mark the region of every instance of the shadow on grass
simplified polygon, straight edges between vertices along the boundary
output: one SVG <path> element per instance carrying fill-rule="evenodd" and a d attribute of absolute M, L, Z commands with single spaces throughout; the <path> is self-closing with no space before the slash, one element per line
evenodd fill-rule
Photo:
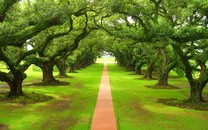
<path fill-rule="evenodd" d="M 32 104 L 36 103 L 45 102 L 51 99 L 53 98 L 50 96 L 45 95 L 41 94 L 37 94 L 33 92 L 31 93 L 25 93 L 21 96 L 8 98 L 8 93 L 4 92 L 1 92 L 0 95 L 0 102 L 15 103 L 24 104 L 22 105 Z"/>
<path fill-rule="evenodd" d="M 63 115 L 60 114 L 69 110 L 78 110 L 72 105 L 72 101 L 75 100 L 76 95 L 64 95 L 66 96 L 61 96 L 60 100 L 53 102 L 50 104 L 46 104 L 48 105 L 43 108 L 39 108 L 41 109 L 38 111 L 43 111 L 44 113 L 48 115 L 48 116 L 42 124 L 41 129 L 53 129 L 60 130 L 69 129 L 73 129 L 74 125 L 78 123 L 78 119 L 73 116 L 72 116 L 69 114 L 63 116 Z M 54 114 L 50 114 L 53 113 L 58 113 L 61 115 Z M 49 125 L 50 123 L 50 127 Z M 69 128 L 67 127 L 71 127 Z"/>
<path fill-rule="evenodd" d="M 165 104 L 165 105 L 178 107 L 182 108 L 193 109 L 203 111 L 208 111 L 208 101 L 200 102 L 193 102 L 189 100 L 185 100 L 184 98 L 184 100 L 180 100 L 175 98 L 170 98 L 166 99 L 162 98 L 160 98 L 156 101 L 159 103 Z"/>
<path fill-rule="evenodd" d="M 152 80 L 159 80 L 156 78 L 146 78 L 142 77 L 140 78 L 135 78 L 135 80 L 149 80 L 147 81 Z"/>
<path fill-rule="evenodd" d="M 44 82 L 35 83 L 24 85 L 27 86 L 66 86 L 70 84 L 69 82 L 61 81 L 57 80 L 53 82 L 44 83 Z"/>
<path fill-rule="evenodd" d="M 8 125 L 2 124 L 0 124 L 0 130 L 9 130 L 8 127 Z"/>
<path fill-rule="evenodd" d="M 147 88 L 156 89 L 165 89 L 169 90 L 176 89 L 180 89 L 180 88 L 175 86 L 169 85 L 165 86 L 155 85 L 146 85 Z"/>
<path fill-rule="evenodd" d="M 75 78 L 72 76 L 67 76 L 69 75 L 62 76 L 58 75 L 53 77 L 63 79 L 70 78 Z"/>

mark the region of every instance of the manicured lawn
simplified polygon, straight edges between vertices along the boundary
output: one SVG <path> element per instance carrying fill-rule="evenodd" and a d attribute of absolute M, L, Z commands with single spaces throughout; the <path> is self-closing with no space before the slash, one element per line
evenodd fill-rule
<path fill-rule="evenodd" d="M 174 75 L 170 82 L 171 85 L 175 85 L 181 88 L 181 89 L 170 90 L 152 89 L 145 87 L 145 85 L 152 85 L 156 84 L 157 80 L 141 80 L 137 79 L 142 77 L 141 76 L 135 75 L 131 72 L 127 72 L 124 68 L 120 67 L 115 64 L 109 64 L 108 67 L 109 75 L 114 106 L 118 129 L 121 130 L 182 130 L 208 130 L 208 111 L 201 111 L 188 109 L 184 109 L 176 107 L 168 106 L 156 102 L 158 98 L 169 98 L 188 99 L 189 94 L 189 90 L 187 82 L 185 78 L 176 78 Z M 205 87 L 204 94 L 205 99 L 208 100 L 208 87 Z"/>
<path fill-rule="evenodd" d="M 29 93 L 36 92 L 34 93 L 49 95 L 54 98 L 46 102 L 26 105 L 15 103 L 8 103 L 0 102 L 0 127 L 2 123 L 3 124 L 8 126 L 12 130 L 47 130 L 45 129 L 54 130 L 59 130 L 66 129 L 73 130 L 71 129 L 80 130 L 85 130 L 90 129 L 91 121 L 94 111 L 97 96 L 100 83 L 103 66 L 103 64 L 95 64 L 91 66 L 77 71 L 78 73 L 69 74 L 69 76 L 72 76 L 73 78 L 60 79 L 58 80 L 67 81 L 71 83 L 66 86 L 39 86 L 41 87 L 33 86 L 25 86 L 28 84 L 35 82 L 41 82 L 41 72 L 35 72 L 31 70 L 27 71 L 29 77 L 24 81 L 25 87 L 24 85 L 23 91 Z M 0 88 L 0 91 L 4 91 L 9 88 Z"/>
<path fill-rule="evenodd" d="M 28 84 L 41 81 L 41 72 L 35 72 L 30 69 L 27 71 L 28 77 L 24 82 L 24 92 L 30 93 L 35 92 L 35 93 L 48 95 L 54 98 L 46 102 L 24 105 L 24 104 L 0 102 L 0 129 L 2 124 L 7 125 L 10 130 L 37 130 L 41 129 L 52 130 L 66 129 L 71 130 L 86 130 L 90 129 L 92 117 L 94 112 L 96 100 L 100 83 L 103 65 L 98 63 L 89 67 L 76 71 L 79 73 L 68 74 L 74 78 L 59 79 L 59 80 L 71 82 L 66 86 L 28 86 Z M 169 106 L 157 103 L 157 98 L 170 98 L 187 99 L 189 95 L 189 90 L 187 82 L 185 78 L 177 78 L 173 73 L 169 84 L 177 86 L 182 89 L 166 90 L 145 88 L 145 85 L 153 85 L 158 81 L 154 80 L 138 80 L 143 76 L 136 75 L 115 64 L 108 64 L 108 68 L 114 106 L 118 129 L 121 130 L 161 130 L 165 129 L 200 130 L 208 130 L 208 111 L 200 111 Z M 208 87 L 206 87 L 204 91 L 204 98 L 208 101 Z M 9 89 L 4 87 L 0 87 L 0 92 Z M 101 64 L 106 60 L 100 59 Z M 109 62 L 114 60 L 113 58 L 109 58 Z M 56 71 L 53 75 L 57 75 Z"/>

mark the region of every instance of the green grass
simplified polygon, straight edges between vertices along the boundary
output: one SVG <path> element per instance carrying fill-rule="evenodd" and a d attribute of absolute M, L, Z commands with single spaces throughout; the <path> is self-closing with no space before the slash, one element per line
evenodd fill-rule
<path fill-rule="evenodd" d="M 95 64 L 91 66 L 77 71 L 79 73 L 68 74 L 74 78 L 59 79 L 59 80 L 71 82 L 68 86 L 39 86 L 41 87 L 33 86 L 26 86 L 29 84 L 41 81 L 41 72 L 35 72 L 31 69 L 27 70 L 28 77 L 24 82 L 24 86 L 23 88 L 24 92 L 30 93 L 34 92 L 40 94 L 48 95 L 53 97 L 53 99 L 40 103 L 23 105 L 25 104 L 0 102 L 0 130 L 3 123 L 8 126 L 10 130 L 37 130 L 41 129 L 48 130 L 66 129 L 71 130 L 86 130 L 90 129 L 93 115 L 100 82 L 103 64 Z M 160 89 L 151 89 L 144 86 L 148 85 L 152 85 L 156 84 L 157 80 L 139 80 L 141 77 L 125 70 L 125 69 L 114 64 L 108 64 L 109 75 L 112 93 L 117 124 L 119 130 L 164 130 L 168 129 L 199 130 L 207 130 L 208 126 L 207 122 L 208 116 L 208 111 L 200 111 L 189 109 L 184 109 L 176 107 L 168 106 L 156 102 L 158 98 L 168 98 L 187 99 L 189 95 L 189 89 L 187 86 L 187 82 L 185 78 L 177 78 L 172 72 L 170 82 L 169 80 L 170 85 L 174 85 L 181 88 L 179 89 L 170 90 Z M 205 99 L 208 100 L 208 87 L 205 87 L 204 94 Z M 105 60 L 113 61 L 115 59 L 109 58 L 111 59 L 100 59 L 101 63 L 106 62 Z M 0 92 L 9 89 L 1 88 L 0 86 Z M 53 75 L 57 75 L 56 71 Z"/>
<path fill-rule="evenodd" d="M 67 81 L 71 83 L 67 86 L 39 86 L 41 87 L 33 86 L 24 86 L 23 89 L 24 92 L 29 93 L 35 92 L 35 93 L 48 95 L 53 97 L 53 99 L 41 103 L 22 105 L 24 104 L 12 103 L 8 103 L 0 102 L 0 124 L 8 125 L 10 130 L 36 130 L 40 129 L 49 130 L 63 129 L 76 130 L 85 130 L 90 129 L 91 122 L 92 116 L 94 112 L 96 100 L 98 92 L 100 82 L 103 66 L 103 64 L 93 64 L 95 65 L 76 71 L 79 73 L 68 74 L 74 78 L 58 79 L 62 81 Z M 25 85 L 30 84 L 34 82 L 41 82 L 41 72 L 35 72 L 30 69 L 27 72 L 28 76 L 24 83 Z M 5 91 L 5 88 L 0 88 L 0 91 Z M 54 73 L 55 76 L 58 73 Z"/>
<path fill-rule="evenodd" d="M 157 80 L 141 80 L 137 79 L 142 77 L 141 76 L 135 75 L 131 72 L 127 72 L 124 68 L 120 67 L 115 64 L 109 64 L 108 67 L 112 94 L 117 123 L 118 130 L 177 130 L 181 129 L 182 130 L 204 130 L 208 129 L 208 122 L 207 124 L 208 116 L 208 111 L 200 111 L 189 109 L 184 109 L 176 107 L 168 106 L 156 102 L 158 98 L 167 98 L 188 99 L 189 93 L 189 89 L 187 86 L 187 82 L 185 78 L 177 78 L 175 77 L 170 79 L 169 83 L 176 86 L 182 88 L 180 89 L 167 90 L 163 89 L 151 89 L 144 86 L 148 85 L 152 85 L 156 84 Z M 208 100 L 208 90 L 205 86 L 204 95 L 205 99 Z"/>

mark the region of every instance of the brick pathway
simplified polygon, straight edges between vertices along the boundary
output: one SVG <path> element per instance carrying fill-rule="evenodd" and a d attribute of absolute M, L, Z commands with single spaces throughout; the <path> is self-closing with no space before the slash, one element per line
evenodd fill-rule
<path fill-rule="evenodd" d="M 105 63 L 103 71 L 102 78 L 99 91 L 96 105 L 95 110 L 95 111 L 92 122 L 91 130 L 115 130 L 117 129 L 116 124 L 115 116 L 114 111 L 112 100 L 111 92 L 110 87 L 108 75 L 107 65 Z"/>

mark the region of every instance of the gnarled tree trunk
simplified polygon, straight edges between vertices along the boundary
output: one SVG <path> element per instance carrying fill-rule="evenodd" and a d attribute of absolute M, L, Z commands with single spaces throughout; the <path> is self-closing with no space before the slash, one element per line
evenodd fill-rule
<path fill-rule="evenodd" d="M 195 80 L 192 74 L 192 68 L 188 60 L 186 60 L 188 59 L 184 57 L 180 57 L 183 59 L 183 62 L 186 67 L 185 71 L 187 79 L 188 79 L 190 86 L 190 96 L 189 100 L 193 102 L 202 102 L 203 100 L 202 93 L 203 89 L 206 85 L 207 80 L 206 82 L 206 80 L 203 81 L 202 79 L 198 80 Z"/>
<path fill-rule="evenodd" d="M 144 77 L 145 78 L 149 79 L 153 79 L 152 74 L 154 70 L 154 63 L 152 61 L 148 66 L 146 73 Z"/>
<path fill-rule="evenodd" d="M 200 77 L 198 79 L 194 79 L 194 76 L 192 75 L 193 69 L 189 61 L 190 60 L 187 55 L 184 55 L 182 50 L 181 48 L 177 46 L 173 46 L 175 51 L 179 54 L 180 58 L 183 63 L 185 67 L 185 72 L 187 80 L 188 79 L 190 86 L 190 96 L 189 100 L 192 102 L 201 102 L 203 101 L 203 97 L 202 94 L 203 90 L 206 85 L 207 81 L 208 83 L 208 78 L 207 74 L 208 74 L 207 70 L 202 66 L 206 66 L 206 62 L 202 63 L 201 61 L 200 67 L 201 65 Z"/>
<path fill-rule="evenodd" d="M 204 101 L 202 94 L 203 88 L 204 87 L 198 86 L 193 86 L 191 85 L 190 93 L 190 97 L 189 100 L 191 100 L 193 102 L 200 102 Z"/>
<path fill-rule="evenodd" d="M 56 81 L 53 75 L 53 69 L 54 65 L 52 61 L 48 61 L 41 64 L 41 69 L 43 73 L 42 78 L 43 78 L 42 81 L 44 83 L 51 83 L 56 82 Z"/>
<path fill-rule="evenodd" d="M 75 65 L 74 64 L 72 65 L 71 63 L 69 72 L 71 73 L 75 73 Z"/>
<path fill-rule="evenodd" d="M 152 74 L 155 68 L 155 61 L 151 60 L 148 60 L 148 67 L 145 75 L 144 78 L 151 79 L 153 79 Z M 158 57 L 159 53 L 159 49 L 157 49 L 155 53 L 155 56 Z"/>
<path fill-rule="evenodd" d="M 161 86 L 168 86 L 168 78 L 169 72 L 162 72 L 164 73 L 160 74 L 158 81 L 156 85 Z"/>
<path fill-rule="evenodd" d="M 170 60 L 169 58 L 169 62 L 166 56 L 165 49 L 163 49 L 165 48 L 161 49 L 161 53 L 163 61 L 162 59 L 162 65 L 160 67 L 158 81 L 156 85 L 161 86 L 168 86 L 168 77 L 171 70 L 176 66 L 176 62 L 174 60 Z"/>
<path fill-rule="evenodd" d="M 142 62 L 138 64 L 137 64 L 135 68 L 136 75 L 137 74 L 142 75 L 142 67 L 145 63 L 146 65 L 146 62 Z"/>
<path fill-rule="evenodd" d="M 63 57 L 59 62 L 58 61 L 56 65 L 59 71 L 59 73 L 58 77 L 65 78 L 63 77 L 68 77 L 67 73 L 66 72 L 67 66 L 65 62 L 65 60 Z"/>
<path fill-rule="evenodd" d="M 21 72 L 17 71 L 17 73 L 16 71 L 13 78 L 10 82 L 6 82 L 9 84 L 10 90 L 9 95 L 7 96 L 11 97 L 14 97 L 23 95 L 22 87 L 22 83 L 24 79 L 24 74 Z"/>

